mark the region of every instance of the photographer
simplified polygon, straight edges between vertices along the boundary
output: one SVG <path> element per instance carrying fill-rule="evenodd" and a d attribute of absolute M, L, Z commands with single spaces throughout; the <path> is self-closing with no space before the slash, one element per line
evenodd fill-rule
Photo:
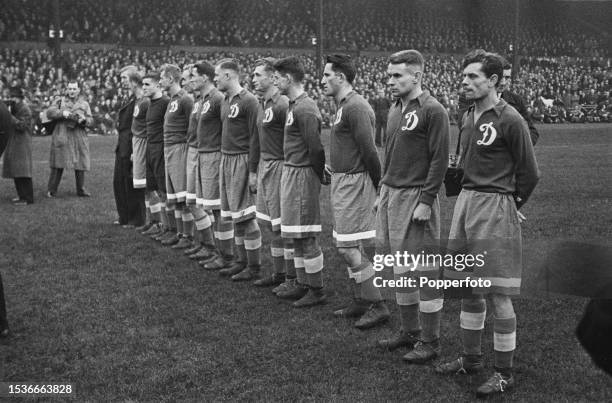
<path fill-rule="evenodd" d="M 50 165 L 51 171 L 48 186 L 47 197 L 55 197 L 61 180 L 62 173 L 65 168 L 74 169 L 75 175 L 77 195 L 81 197 L 90 197 L 90 194 L 84 189 L 85 171 L 90 171 L 90 159 L 88 138 L 85 128 L 91 125 L 93 121 L 89 104 L 79 94 L 80 90 L 77 81 L 69 81 L 67 91 L 67 97 L 63 97 L 56 101 L 47 111 L 47 117 L 51 120 L 55 120 L 56 124 L 52 136 L 50 159 Z"/>
<path fill-rule="evenodd" d="M 17 86 L 10 89 L 10 94 L 9 109 L 11 113 L 11 124 L 14 128 L 9 133 L 8 140 L 3 160 L 2 176 L 5 178 L 13 178 L 17 192 L 18 198 L 12 199 L 13 205 L 25 205 L 34 203 L 33 193 L 32 174 L 32 115 L 29 107 L 24 101 L 24 96 L 23 89 Z"/>

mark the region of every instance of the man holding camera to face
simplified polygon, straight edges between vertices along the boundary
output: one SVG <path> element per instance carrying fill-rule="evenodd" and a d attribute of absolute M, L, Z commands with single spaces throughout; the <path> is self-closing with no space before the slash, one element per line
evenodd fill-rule
<path fill-rule="evenodd" d="M 84 188 L 85 171 L 90 171 L 90 161 L 89 144 L 85 127 L 91 125 L 93 121 L 89 104 L 79 96 L 80 91 L 79 84 L 73 80 L 68 82 L 67 96 L 59 99 L 47 110 L 47 117 L 56 123 L 53 130 L 50 157 L 50 165 L 51 171 L 48 186 L 47 197 L 56 197 L 63 170 L 67 168 L 74 169 L 78 197 L 88 197 L 92 196 Z"/>

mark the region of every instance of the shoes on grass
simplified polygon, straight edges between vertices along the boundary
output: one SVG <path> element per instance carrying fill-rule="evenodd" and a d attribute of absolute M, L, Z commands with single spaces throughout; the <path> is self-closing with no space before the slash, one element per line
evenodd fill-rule
<path fill-rule="evenodd" d="M 260 268 L 258 267 L 247 266 L 247 267 L 243 269 L 243 270 L 236 274 L 231 276 L 231 280 L 236 282 L 247 281 L 253 280 L 258 278 L 260 270 Z"/>
<path fill-rule="evenodd" d="M 384 301 L 378 301 L 373 303 L 369 303 L 369 307 L 366 311 L 355 324 L 355 328 L 362 330 L 370 329 L 382 324 L 386 323 L 390 317 L 390 313 Z"/>
<path fill-rule="evenodd" d="M 220 256 L 213 256 L 213 257 L 199 261 L 198 262 L 199 266 L 200 265 L 206 270 L 212 271 L 224 269 L 229 264 Z"/>
<path fill-rule="evenodd" d="M 180 250 L 185 249 L 192 247 L 192 242 L 194 241 L 188 237 L 182 235 L 178 237 L 178 242 L 175 243 L 171 248 L 176 250 Z"/>
<path fill-rule="evenodd" d="M 285 281 L 285 274 L 283 273 L 275 273 L 270 276 L 259 279 L 253 282 L 253 286 L 254 285 L 258 287 L 264 287 L 277 286 L 281 284 Z"/>
<path fill-rule="evenodd" d="M 354 298 L 351 302 L 347 307 L 337 310 L 333 312 L 334 316 L 341 318 L 358 318 L 365 314 L 371 304 L 366 300 L 358 298 Z"/>
<path fill-rule="evenodd" d="M 279 298 L 285 299 L 289 299 L 298 300 L 305 296 L 308 292 L 308 288 L 303 285 L 298 283 L 296 279 L 290 279 L 283 283 L 280 287 L 284 285 L 283 289 L 279 290 L 276 294 Z"/>
<path fill-rule="evenodd" d="M 301 308 L 310 307 L 322 304 L 326 302 L 326 296 L 321 288 L 308 287 L 305 295 L 301 298 L 293 303 L 292 305 L 297 308 Z"/>
<path fill-rule="evenodd" d="M 203 246 L 196 242 L 192 242 L 191 246 L 189 248 L 185 249 L 183 253 L 188 256 L 192 255 L 200 251 L 202 247 Z"/>
<path fill-rule="evenodd" d="M 146 231 L 151 228 L 154 224 L 155 223 L 147 223 L 141 226 L 136 227 L 135 230 L 136 231 L 140 233 L 142 233 Z"/>
<path fill-rule="evenodd" d="M 513 387 L 515 383 L 514 376 L 510 374 L 506 376 L 499 372 L 495 372 L 492 376 L 477 389 L 476 393 L 478 397 L 485 397 L 497 394 L 502 393 Z"/>
<path fill-rule="evenodd" d="M 452 361 L 445 363 L 439 365 L 435 367 L 435 371 L 440 374 L 448 375 L 451 374 L 464 374 L 475 373 L 480 371 L 484 369 L 483 361 L 481 356 L 461 356 L 456 359 Z"/>
<path fill-rule="evenodd" d="M 441 351 L 441 347 L 438 339 L 430 342 L 417 341 L 414 346 L 413 350 L 409 352 L 403 356 L 403 360 L 413 364 L 424 364 L 434 359 L 440 355 Z"/>
<path fill-rule="evenodd" d="M 233 261 L 224 268 L 219 271 L 219 275 L 223 277 L 230 277 L 241 272 L 243 270 L 244 270 L 246 266 L 246 262 Z"/>
<path fill-rule="evenodd" d="M 413 347 L 418 341 L 418 334 L 414 334 L 409 332 L 401 331 L 392 337 L 388 339 L 383 339 L 378 341 L 379 346 L 384 348 L 390 351 L 392 351 L 401 347 Z"/>

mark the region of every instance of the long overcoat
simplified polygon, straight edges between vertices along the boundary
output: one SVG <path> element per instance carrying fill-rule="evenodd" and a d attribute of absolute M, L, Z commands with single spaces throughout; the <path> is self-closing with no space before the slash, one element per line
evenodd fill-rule
<path fill-rule="evenodd" d="M 61 97 L 54 105 L 47 109 L 47 117 L 51 120 L 55 120 L 56 124 L 52 135 L 50 155 L 50 168 L 64 168 L 88 171 L 90 170 L 90 159 L 89 144 L 85 127 L 91 125 L 93 121 L 89 104 L 84 99 L 80 98 L 73 100 L 66 97 Z M 69 118 L 64 118 L 64 110 L 71 114 Z M 78 120 L 85 121 L 79 124 Z"/>
<path fill-rule="evenodd" d="M 31 110 L 25 102 L 21 102 L 12 106 L 12 121 L 13 129 L 9 136 L 6 148 L 3 157 L 3 163 L 2 176 L 5 178 L 32 178 L 32 138 L 33 122 Z"/>

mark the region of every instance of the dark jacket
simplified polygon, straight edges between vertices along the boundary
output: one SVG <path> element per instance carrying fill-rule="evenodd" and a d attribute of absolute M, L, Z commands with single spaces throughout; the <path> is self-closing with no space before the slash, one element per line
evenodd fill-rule
<path fill-rule="evenodd" d="M 11 113 L 9 111 L 5 103 L 0 100 L 0 157 L 1 157 L 6 147 L 9 138 L 12 133 L 13 129 Z"/>
<path fill-rule="evenodd" d="M 132 137 L 133 135 L 131 130 L 135 103 L 135 98 L 132 96 L 118 111 L 117 127 L 118 133 L 118 142 L 115 151 L 120 158 L 130 158 L 132 151 Z"/>
<path fill-rule="evenodd" d="M 508 90 L 504 90 L 502 94 L 501 98 L 505 100 L 508 104 L 515 108 L 524 119 L 527 123 L 529 130 L 530 137 L 533 145 L 537 145 L 536 144 L 539 138 L 539 134 L 527 112 L 527 110 L 523 98 L 516 94 Z"/>
<path fill-rule="evenodd" d="M 26 103 L 22 102 L 13 106 L 12 115 L 12 121 L 13 129 L 12 134 L 8 136 L 8 142 L 4 153 L 2 175 L 5 178 L 32 178 L 32 136 L 33 122 L 31 110 Z"/>

